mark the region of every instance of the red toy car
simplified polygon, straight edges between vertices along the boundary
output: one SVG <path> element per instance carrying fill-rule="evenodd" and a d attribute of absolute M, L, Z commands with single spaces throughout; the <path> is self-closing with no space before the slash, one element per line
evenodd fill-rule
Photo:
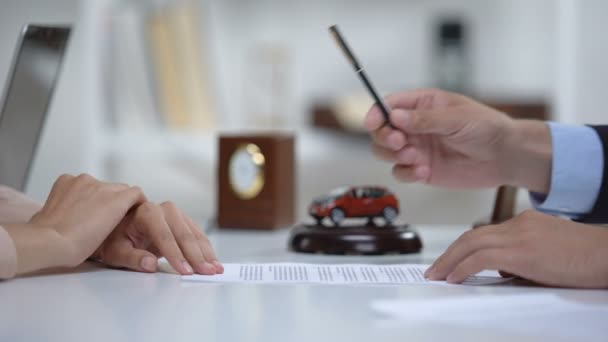
<path fill-rule="evenodd" d="M 371 221 L 376 217 L 382 217 L 388 225 L 392 223 L 399 213 L 399 204 L 398 200 L 394 194 L 385 188 L 374 186 L 354 186 L 335 189 L 326 196 L 315 199 L 309 207 L 309 213 L 317 222 L 320 225 L 325 217 L 329 217 L 332 222 L 337 226 L 341 225 L 345 218 L 366 217 Z"/>

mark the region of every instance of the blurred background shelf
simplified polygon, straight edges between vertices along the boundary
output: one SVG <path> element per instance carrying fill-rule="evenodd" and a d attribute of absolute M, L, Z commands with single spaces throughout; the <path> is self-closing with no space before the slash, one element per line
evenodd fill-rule
<path fill-rule="evenodd" d="M 597 123 L 605 120 L 604 85 L 607 73 L 608 38 L 604 36 L 608 3 L 601 0 L 454 0 L 406 1 L 382 0 L 284 1 L 122 0 L 5 0 L 0 15 L 0 40 L 6 48 L 0 50 L 0 79 L 5 80 L 20 26 L 28 22 L 74 24 L 74 32 L 63 72 L 50 112 L 27 192 L 42 200 L 59 174 L 88 172 L 103 179 L 142 185 L 154 200 L 173 199 L 195 217 L 213 217 L 215 210 L 216 135 L 225 131 L 281 129 L 296 132 L 298 144 L 298 200 L 302 207 L 310 198 L 338 185 L 362 183 L 385 185 L 395 190 L 403 201 L 406 219 L 415 223 L 470 223 L 491 212 L 494 190 L 467 191 L 398 184 L 391 176 L 390 166 L 373 159 L 367 136 L 317 129 L 335 124 L 334 105 L 361 94 L 361 85 L 327 35 L 327 27 L 338 22 L 382 94 L 420 87 L 438 86 L 446 69 L 436 65 L 451 65 L 447 70 L 468 70 L 463 89 L 509 113 L 535 117 L 543 113 L 554 120 L 577 123 Z M 146 36 L 165 29 L 182 31 L 201 51 L 189 51 L 187 60 L 167 64 L 195 71 L 183 77 L 199 74 L 203 83 L 190 79 L 179 82 L 177 87 L 165 87 L 172 82 L 160 79 L 158 51 L 176 52 L 161 46 L 174 42 L 160 37 L 155 46 Z M 205 116 L 205 123 L 192 130 L 169 121 L 171 109 L 161 103 L 174 97 L 161 96 L 186 84 L 199 104 L 184 106 Z M 152 30 L 146 24 L 159 15 L 175 26 Z M 454 22 L 462 24 L 460 36 L 465 43 L 454 48 Z M 173 94 L 184 104 L 184 90 Z M 361 119 L 369 104 L 354 113 Z M 463 51 L 466 57 L 446 62 Z M 522 192 L 522 207 L 529 205 Z"/>
<path fill-rule="evenodd" d="M 328 101 L 322 101 L 311 108 L 310 119 L 312 126 L 333 131 L 339 134 L 349 134 L 359 136 L 363 139 L 369 139 L 369 136 L 363 125 L 364 116 L 372 104 L 370 99 L 365 98 L 365 100 L 357 100 L 351 105 L 328 103 Z M 523 96 L 503 96 L 496 98 L 486 98 L 474 97 L 478 100 L 502 112 L 506 113 L 515 118 L 526 119 L 549 120 L 552 116 L 548 101 L 542 98 L 533 98 L 524 94 Z"/>

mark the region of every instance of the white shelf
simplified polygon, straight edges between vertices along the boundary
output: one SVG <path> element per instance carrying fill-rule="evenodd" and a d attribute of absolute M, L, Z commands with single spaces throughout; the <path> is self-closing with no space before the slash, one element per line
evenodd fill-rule
<path fill-rule="evenodd" d="M 161 160 L 169 158 L 174 159 L 185 159 L 211 161 L 215 159 L 217 152 L 217 134 L 208 132 L 201 133 L 172 132 L 159 130 L 155 131 L 135 131 L 131 132 L 121 131 L 113 131 L 107 130 L 102 136 L 102 154 L 107 158 L 137 160 Z"/>
<path fill-rule="evenodd" d="M 131 132 L 116 130 L 107 130 L 100 134 L 101 138 L 100 144 L 105 158 L 136 160 L 149 160 L 180 159 L 215 162 L 217 158 L 218 146 L 217 147 L 218 137 L 223 133 L 230 133 L 229 131 L 215 132 L 181 132 L 157 130 L 144 130 Z M 336 160 L 336 158 L 346 158 L 360 156 L 362 148 L 371 152 L 371 146 L 365 138 L 337 135 L 332 132 L 311 128 L 307 128 L 292 132 L 296 137 L 296 155 L 299 161 L 311 160 L 328 161 Z M 258 131 L 247 131 L 254 135 Z M 246 131 L 239 134 L 248 134 Z"/>

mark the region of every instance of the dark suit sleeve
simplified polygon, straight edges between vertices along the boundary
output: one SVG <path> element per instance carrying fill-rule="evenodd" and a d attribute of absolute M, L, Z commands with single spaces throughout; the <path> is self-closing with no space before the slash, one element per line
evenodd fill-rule
<path fill-rule="evenodd" d="M 604 165 L 602 173 L 602 178 L 601 187 L 595 204 L 591 212 L 578 219 L 578 221 L 586 223 L 608 223 L 608 167 L 606 167 L 608 160 L 608 126 L 589 126 L 596 131 L 601 140 L 603 151 Z M 578 167 L 585 167 L 583 164 Z"/>

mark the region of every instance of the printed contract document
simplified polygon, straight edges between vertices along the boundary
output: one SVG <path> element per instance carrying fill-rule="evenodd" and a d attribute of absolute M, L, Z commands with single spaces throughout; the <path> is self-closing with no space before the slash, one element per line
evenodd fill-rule
<path fill-rule="evenodd" d="M 448 284 L 443 281 L 430 281 L 424 277 L 424 273 L 430 265 L 408 264 L 377 265 L 373 264 L 322 264 L 288 263 L 235 264 L 224 264 L 224 274 L 210 276 L 202 275 L 194 275 L 182 276 L 182 280 L 201 282 L 226 283 L 267 283 L 290 284 L 300 283 L 309 284 L 351 284 L 355 285 L 378 284 L 398 285 L 405 284 Z M 501 277 L 496 271 L 485 271 L 470 277 L 462 284 L 473 285 L 483 285 L 500 283 L 510 280 Z"/>

